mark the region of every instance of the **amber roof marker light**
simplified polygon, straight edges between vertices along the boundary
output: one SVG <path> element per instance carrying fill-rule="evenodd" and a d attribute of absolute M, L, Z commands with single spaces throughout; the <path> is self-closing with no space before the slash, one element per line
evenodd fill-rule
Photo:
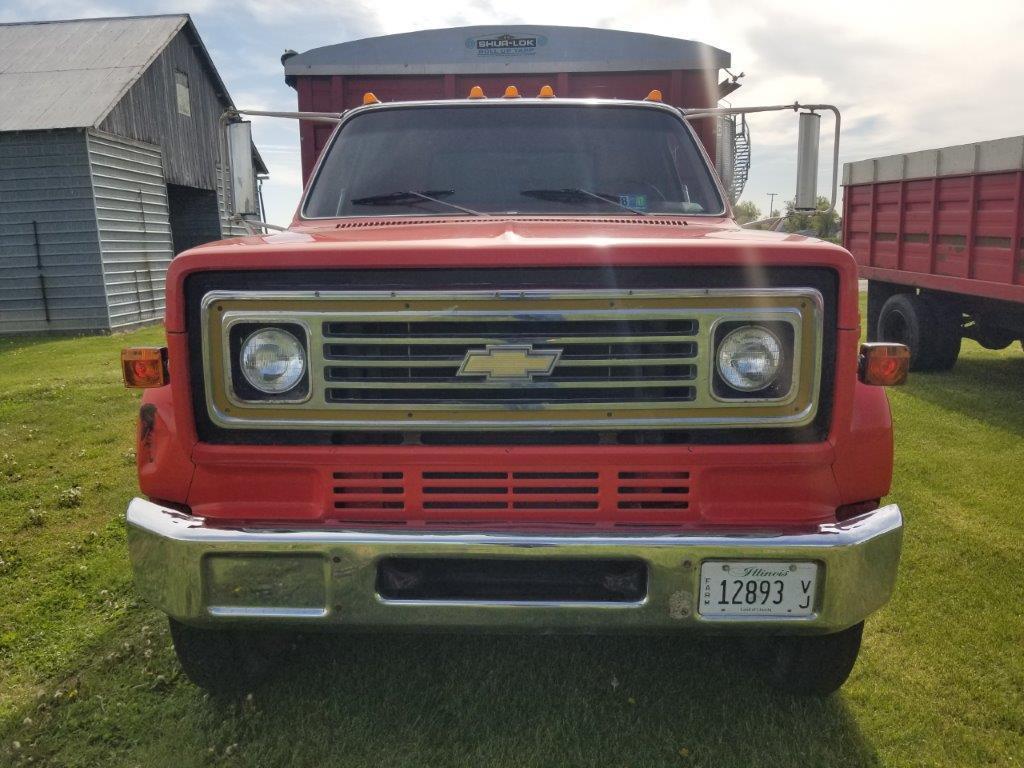
<path fill-rule="evenodd" d="M 377 104 L 381 103 L 380 101 L 373 92 L 365 92 L 362 98 L 362 104 L 365 105 Z"/>
<path fill-rule="evenodd" d="M 517 87 L 514 85 L 508 85 L 504 92 L 503 98 L 512 99 L 516 98 L 520 98 L 520 94 Z"/>
<path fill-rule="evenodd" d="M 645 98 L 644 101 L 663 102 L 663 96 L 662 92 L 658 89 L 652 89 Z"/>
<path fill-rule="evenodd" d="M 875 343 L 863 343 L 860 348 L 858 375 L 859 380 L 866 384 L 878 386 L 901 386 L 907 379 L 910 363 L 910 349 L 902 344 L 873 342 Z"/>
<path fill-rule="evenodd" d="M 538 94 L 538 98 L 554 98 L 555 94 L 552 86 L 548 85 L 543 85 L 540 89 Z"/>
<path fill-rule="evenodd" d="M 482 87 L 478 85 L 471 86 L 471 88 L 467 98 L 470 99 L 485 99 L 486 97 Z"/>
<path fill-rule="evenodd" d="M 169 382 L 167 347 L 134 347 L 122 349 L 121 356 L 122 370 L 125 386 L 129 388 L 153 388 L 163 386 Z"/>

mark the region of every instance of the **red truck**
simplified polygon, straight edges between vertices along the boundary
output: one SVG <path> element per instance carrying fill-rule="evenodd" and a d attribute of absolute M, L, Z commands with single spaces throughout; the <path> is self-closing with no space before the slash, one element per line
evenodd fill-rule
<path fill-rule="evenodd" d="M 510 87 L 504 97 L 385 103 L 370 94 L 336 121 L 288 230 L 199 246 L 174 259 L 167 277 L 166 348 L 125 350 L 126 383 L 145 387 L 138 436 L 139 497 L 127 508 L 128 543 L 138 589 L 170 618 L 172 638 L 186 674 L 211 690 L 228 690 L 260 674 L 255 640 L 268 628 L 360 630 L 601 631 L 743 634 L 763 639 L 771 654 L 766 673 L 785 690 L 824 694 L 841 686 L 857 658 L 864 619 L 889 599 L 895 583 L 903 525 L 898 506 L 881 504 L 892 479 L 892 429 L 883 384 L 898 384 L 906 374 L 906 350 L 898 345 L 860 345 L 856 263 L 845 249 L 818 240 L 738 228 L 721 184 L 683 111 L 658 100 L 561 99 L 548 87 L 526 97 Z"/>
<path fill-rule="evenodd" d="M 844 165 L 844 243 L 860 264 L 860 275 L 868 280 L 868 339 L 905 343 L 911 349 L 911 370 L 947 370 L 956 363 L 963 337 L 973 339 L 986 348 L 998 351 L 1024 338 L 1024 136 L 864 160 Z"/>

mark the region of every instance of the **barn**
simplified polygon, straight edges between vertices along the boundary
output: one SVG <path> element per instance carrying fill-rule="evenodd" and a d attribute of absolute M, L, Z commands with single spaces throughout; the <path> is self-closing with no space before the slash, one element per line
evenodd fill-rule
<path fill-rule="evenodd" d="M 165 273 L 173 255 L 200 243 L 246 232 L 244 227 L 228 218 L 230 187 L 219 126 L 220 115 L 233 104 L 189 15 L 166 15 L 65 21 L 0 24 L 0 334 L 57 331 L 104 331 L 120 329 L 163 318 Z M 266 166 L 252 147 L 257 174 L 266 174 Z"/>

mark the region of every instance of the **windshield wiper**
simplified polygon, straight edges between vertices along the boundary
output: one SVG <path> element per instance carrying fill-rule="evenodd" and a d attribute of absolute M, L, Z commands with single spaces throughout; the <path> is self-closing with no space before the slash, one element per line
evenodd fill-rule
<path fill-rule="evenodd" d="M 468 208 L 440 199 L 440 197 L 454 194 L 454 190 L 399 191 L 358 198 L 351 200 L 351 205 L 392 205 L 406 203 L 416 200 L 423 200 L 435 203 L 477 216 L 488 216 L 488 214 Z"/>
<path fill-rule="evenodd" d="M 581 188 L 564 188 L 562 189 L 544 189 L 522 190 L 519 194 L 530 197 L 559 202 L 575 202 L 587 198 L 595 199 L 642 216 L 649 215 L 643 211 L 621 203 L 617 196 L 604 193 L 596 192 Z"/>

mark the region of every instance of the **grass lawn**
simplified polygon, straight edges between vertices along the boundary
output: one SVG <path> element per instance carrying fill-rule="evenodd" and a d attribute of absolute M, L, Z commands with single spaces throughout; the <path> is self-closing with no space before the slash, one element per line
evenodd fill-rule
<path fill-rule="evenodd" d="M 328 636 L 300 641 L 279 681 L 234 704 L 209 699 L 179 675 L 163 616 L 134 597 L 125 550 L 123 510 L 135 487 L 132 451 L 137 394 L 121 387 L 116 356 L 121 345 L 159 342 L 161 331 L 151 328 L 124 336 L 50 340 L 0 340 L 0 765 L 109 766 L 562 766 L 1016 766 L 1024 761 L 1024 357 L 1018 345 L 1002 353 L 985 352 L 970 341 L 954 373 L 918 376 L 892 396 L 897 432 L 897 468 L 893 496 L 907 516 L 904 560 L 895 601 L 868 622 L 861 660 L 841 694 L 824 701 L 781 697 L 745 673 L 745 656 L 735 643 L 663 637 Z"/>

